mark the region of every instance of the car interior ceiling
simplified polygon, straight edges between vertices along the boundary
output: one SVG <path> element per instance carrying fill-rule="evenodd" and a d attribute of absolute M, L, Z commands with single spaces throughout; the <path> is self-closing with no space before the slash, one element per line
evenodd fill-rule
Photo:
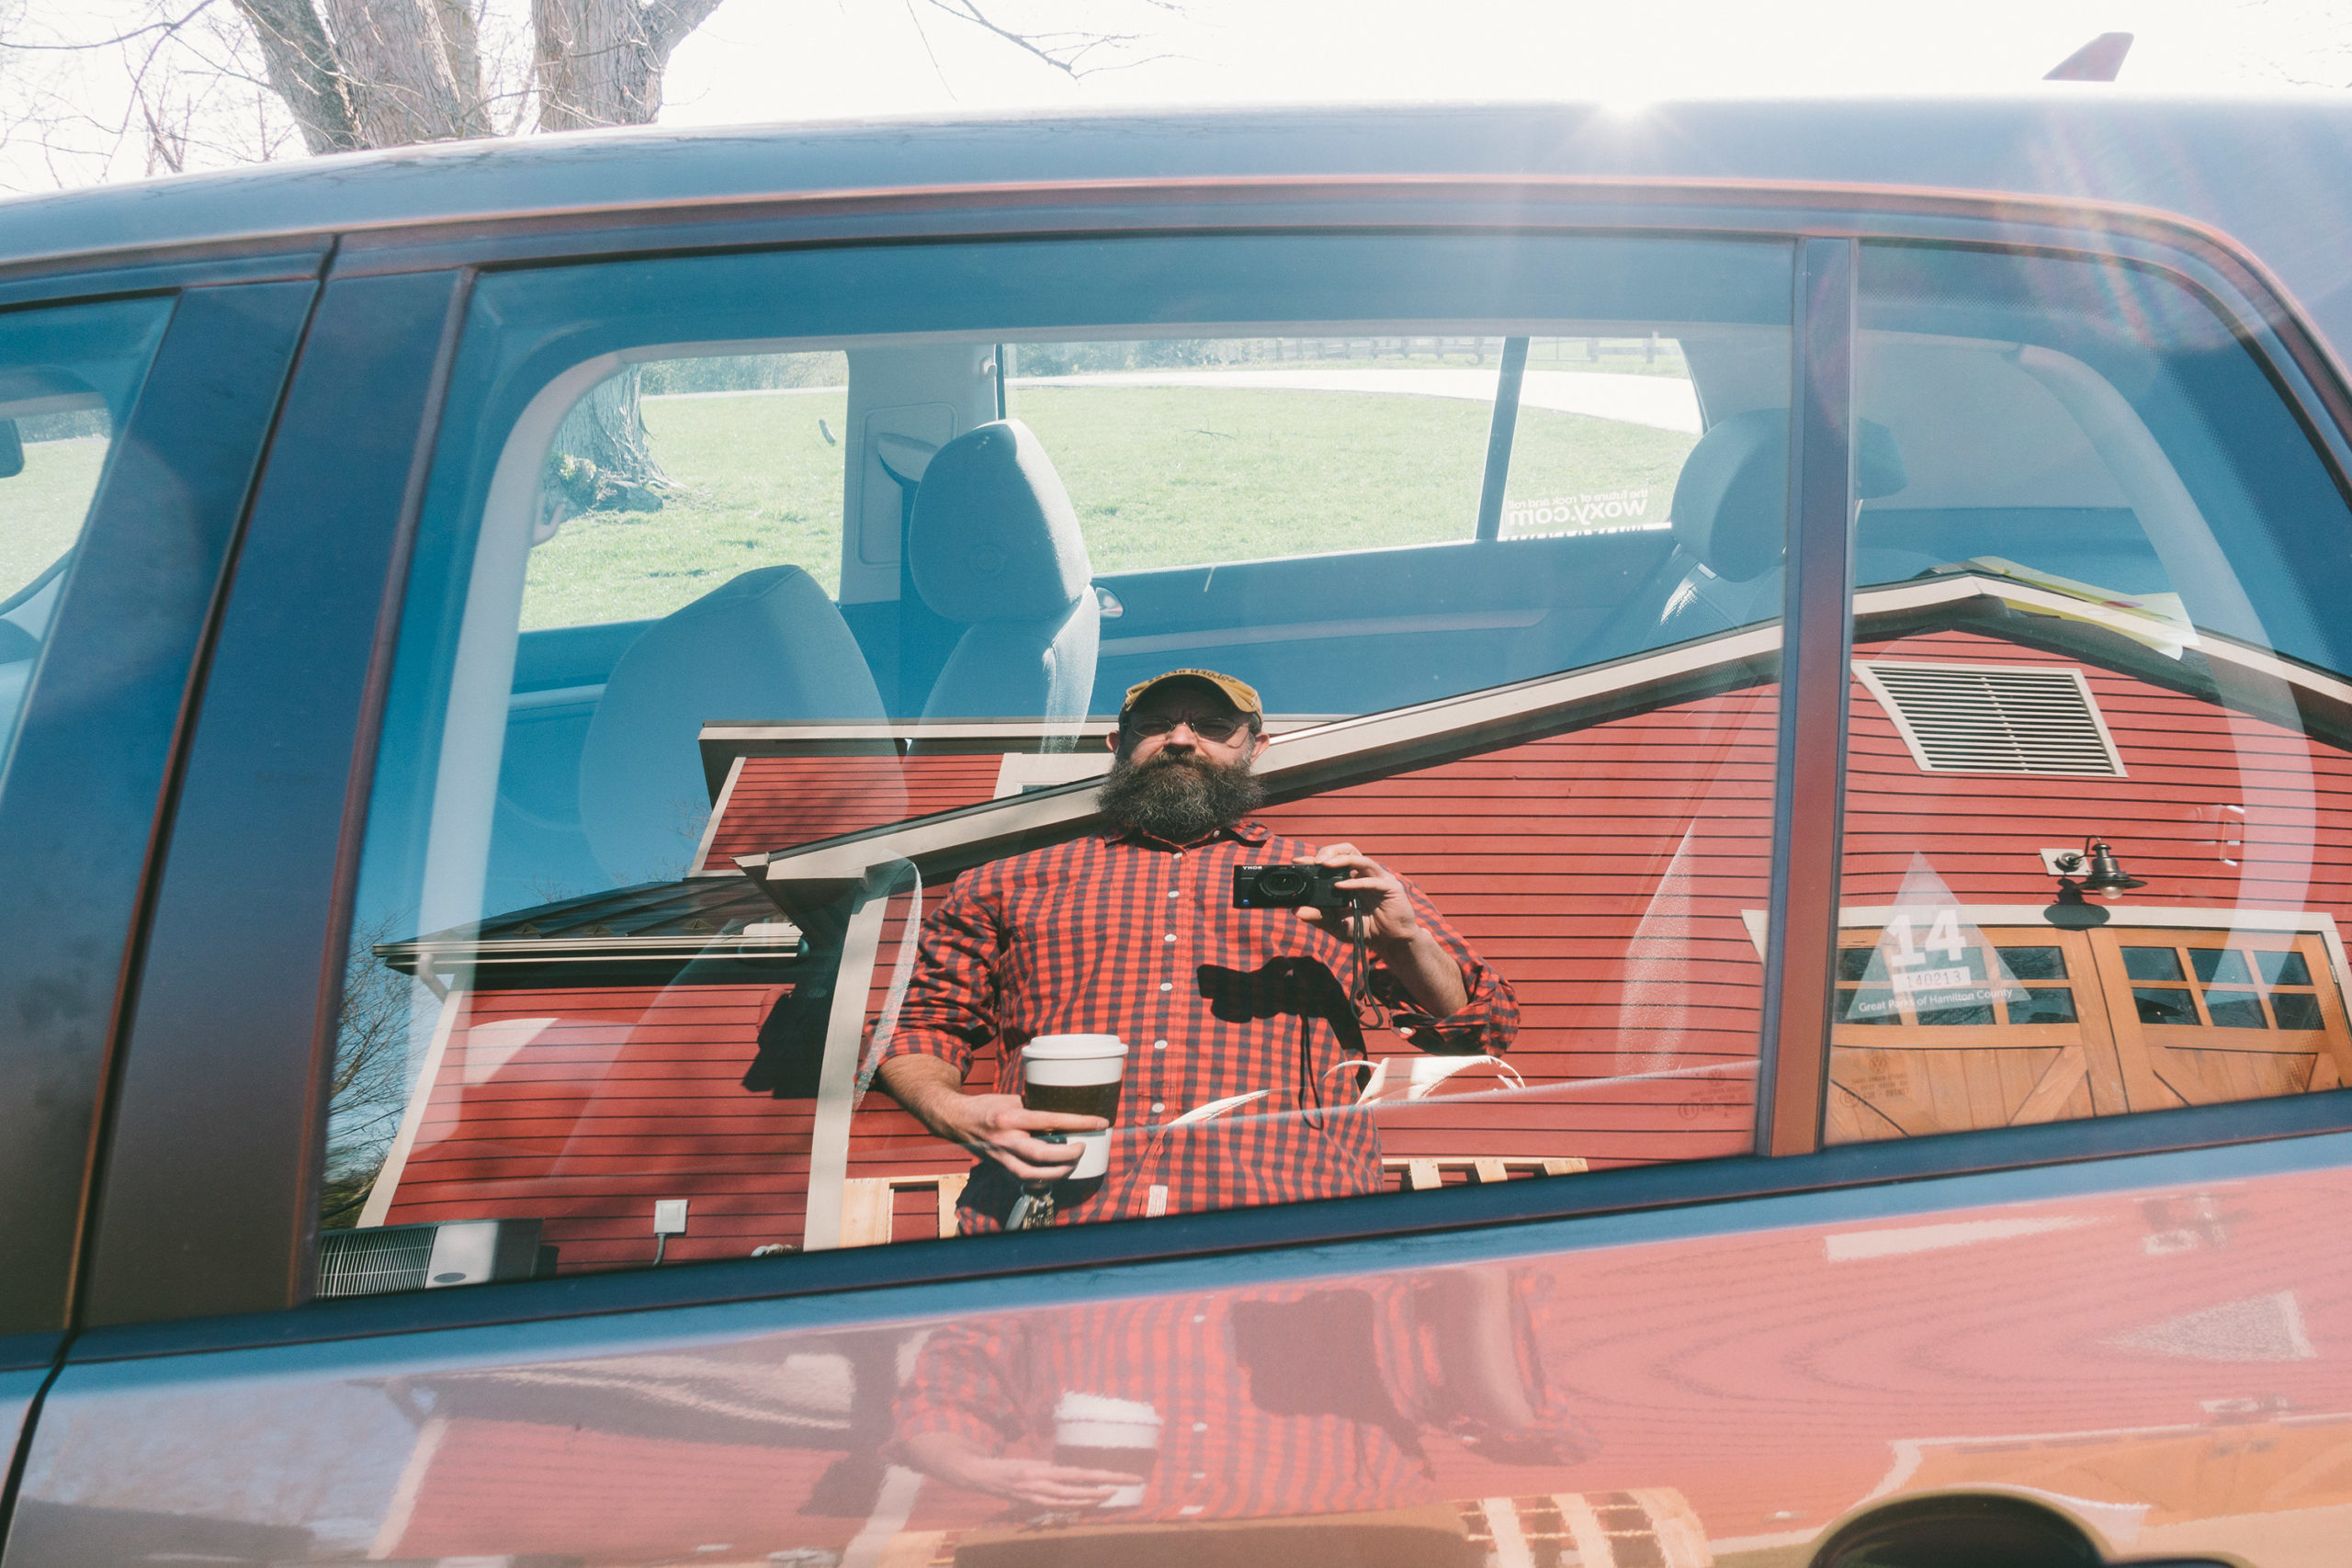
<path fill-rule="evenodd" d="M 937 446 L 908 439 L 862 453 L 853 421 L 849 462 L 876 461 L 896 483 L 888 505 L 901 525 L 900 600 L 838 606 L 797 566 L 759 567 L 660 620 L 524 633 L 499 796 L 508 886 L 526 862 L 543 883 L 624 884 L 679 875 L 682 825 L 708 802 L 694 737 L 707 719 L 848 722 L 1016 716 L 1055 726 L 1112 712 L 1124 687 L 1171 664 L 1213 664 L 1257 683 L 1282 711 L 1371 712 L 1613 659 L 1779 616 L 1786 481 L 1786 348 L 1759 335 L 1695 333 L 1685 350 L 1707 423 L 1676 482 L 1669 526 L 1433 545 L 1093 575 L 1073 502 L 1042 443 L 1020 422 L 981 423 Z M 1861 357 L 1857 582 L 1899 581 L 1960 560 L 1994 556 L 2124 592 L 2162 592 L 2165 573 L 2114 481 L 2070 417 L 1988 344 L 1877 333 Z M 2010 472 L 1986 474 L 1984 451 L 2019 453 Z M 1116 594 L 1123 618 L 1101 619 L 1096 582 Z M 547 804 L 576 797 L 577 819 Z"/>

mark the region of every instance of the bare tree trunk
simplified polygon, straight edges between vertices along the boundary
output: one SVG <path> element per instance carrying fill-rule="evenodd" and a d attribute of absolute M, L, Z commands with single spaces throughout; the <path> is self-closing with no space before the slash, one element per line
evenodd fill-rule
<path fill-rule="evenodd" d="M 366 145 L 354 120 L 332 46 L 311 0 L 234 0 L 237 6 L 254 30 L 266 67 L 270 87 L 286 105 L 303 139 L 306 149 L 313 154 L 356 150 Z"/>
<path fill-rule="evenodd" d="M 660 110 L 663 71 L 674 47 L 716 8 L 720 0 L 533 0 L 534 64 L 540 98 L 537 126 L 546 131 L 651 123 Z M 557 453 L 592 465 L 589 472 L 570 485 L 576 505 L 637 510 L 661 504 L 657 491 L 670 482 L 652 457 L 641 420 L 639 371 L 633 367 L 594 389 L 570 414 L 557 434 Z"/>
<path fill-rule="evenodd" d="M 332 33 L 345 86 L 363 142 L 371 147 L 386 147 L 486 135 L 490 132 L 471 16 L 461 0 L 323 0 L 324 18 Z"/>
<path fill-rule="evenodd" d="M 540 96 L 538 128 L 548 131 L 652 123 L 661 107 L 662 73 L 675 46 L 715 10 L 720 0 L 533 0 L 534 62 Z"/>
<path fill-rule="evenodd" d="M 671 482 L 653 457 L 642 423 L 639 371 L 633 367 L 596 385 L 569 412 L 558 430 L 552 448 L 557 455 L 552 478 L 576 511 L 658 511 L 662 503 L 659 491 Z"/>

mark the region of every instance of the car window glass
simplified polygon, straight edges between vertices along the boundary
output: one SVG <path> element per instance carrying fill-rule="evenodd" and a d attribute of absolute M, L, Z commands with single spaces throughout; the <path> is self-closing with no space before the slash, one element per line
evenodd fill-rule
<path fill-rule="evenodd" d="M 1863 441 L 1838 998 L 1832 1032 L 1830 1141 L 1889 1138 L 2335 1089 L 2352 1069 L 2341 921 L 2352 898 L 2332 848 L 2352 826 L 2341 807 L 2352 739 L 2334 694 L 2352 660 L 2340 614 L 2351 525 L 2338 484 L 2251 340 L 2203 297 L 2150 269 L 1911 246 L 1864 249 L 1858 374 Z"/>
<path fill-rule="evenodd" d="M 646 620 L 667 615 L 749 567 L 784 562 L 804 568 L 829 594 L 838 591 L 845 357 L 832 353 L 691 357 L 636 363 L 588 389 L 566 415 L 552 444 L 520 617 L 524 631 Z"/>
<path fill-rule="evenodd" d="M 1705 426 L 1690 363 L 1679 340 L 1654 331 L 1643 335 L 1531 339 L 1520 389 L 1509 494 L 1504 501 L 1499 530 L 1505 538 L 1602 528 L 1668 528 L 1675 479 Z M 1761 389 L 1732 390 L 1726 382 L 1738 372 L 1729 361 L 1744 347 L 1754 353 L 1753 373 L 1785 370 L 1770 343 L 1715 338 L 1718 397 L 1727 402 L 1743 394 L 1769 403 L 1773 394 Z"/>
<path fill-rule="evenodd" d="M 114 434 L 121 425 L 171 310 L 170 300 L 158 299 L 0 313 L 0 761 L 6 758 L 75 546 L 102 479 Z"/>
<path fill-rule="evenodd" d="M 1079 502 L 1091 558 L 1102 572 L 1249 559 L 1259 554 L 1306 555 L 1473 539 L 1504 365 L 1515 362 L 1516 404 L 1500 414 L 1513 432 L 1503 537 L 1609 526 L 1664 527 L 1672 482 L 1702 428 L 1696 397 L 1678 343 L 1644 337 L 1514 340 L 1492 335 L 1159 339 L 1004 344 L 1008 409 L 1036 431 Z"/>
<path fill-rule="evenodd" d="M 1748 933 L 1767 904 L 1788 423 L 1790 248 L 1758 242 L 1204 238 L 810 252 L 540 269 L 483 277 L 472 299 L 420 527 L 371 802 L 330 1129 L 320 1290 L 335 1294 L 720 1258 L 1396 1190 L 1538 1179 L 1749 1149 L 1763 972 Z M 922 1076 L 946 1071 L 970 1094 L 1114 1111 L 1117 1131 L 1069 1150 L 1106 1168 L 1042 1188 L 918 1115 Z M 1292 907 L 1319 886 L 1293 861 L 1351 843 L 1385 910 L 1356 944 Z M 1510 498 L 1570 499 L 1586 512 L 1506 525 Z M 613 478 L 641 437 L 660 509 Z M 1216 671 L 1159 690 L 1123 728 L 1128 689 L 1171 671 Z M 1148 787 L 1104 784 L 1125 760 L 1174 759 Z M 1116 1035 L 1119 1087 L 1101 1090 L 1102 1044 L 1039 1037 Z"/>

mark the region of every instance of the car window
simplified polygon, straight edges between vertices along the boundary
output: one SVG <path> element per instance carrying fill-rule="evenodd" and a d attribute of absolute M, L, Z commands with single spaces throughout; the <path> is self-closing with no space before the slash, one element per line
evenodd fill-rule
<path fill-rule="evenodd" d="M 4 763 L 74 548 L 103 476 L 115 433 L 127 414 L 172 309 L 169 300 L 157 299 L 0 313 L 0 761 Z"/>
<path fill-rule="evenodd" d="M 1004 344 L 1008 408 L 1038 434 L 1077 501 L 1091 561 L 1103 573 L 1250 559 L 1262 553 L 1316 554 L 1473 539 L 1500 384 L 1508 374 L 1517 397 L 1500 414 L 1513 432 L 1503 537 L 1612 526 L 1664 527 L 1672 482 L 1701 430 L 1698 404 L 1678 342 L 1646 337 L 1512 340 L 1498 335 L 1159 339 Z"/>
<path fill-rule="evenodd" d="M 551 446 L 521 612 L 524 631 L 657 619 L 751 567 L 786 562 L 805 569 L 830 595 L 839 591 L 842 449 L 848 368 L 841 353 L 683 357 L 634 364 L 588 389 L 565 415 Z"/>
<path fill-rule="evenodd" d="M 331 1295 L 720 1258 L 1514 1180 L 1750 1149 L 1763 974 L 1743 919 L 1767 900 L 1785 510 L 1791 248 L 1747 241 L 1207 237 L 852 250 L 623 263 L 485 276 L 470 302 L 405 600 L 345 987 L 318 1288 Z M 999 1122 L 983 1136 L 954 1118 L 1102 1114 L 1116 1129 Z M 662 471 L 649 499 L 615 478 L 637 441 Z M 1361 944 L 1340 907 L 1363 897 Z"/>
<path fill-rule="evenodd" d="M 1840 949 L 1826 1125 L 1830 1141 L 1884 1139 L 2335 1089 L 2352 1073 L 2341 920 L 2351 898 L 2335 850 L 2352 825 L 2342 805 L 2352 737 L 2343 721 L 2347 518 L 2340 487 L 2248 341 L 2199 295 L 2149 270 L 1921 247 L 1868 246 L 1862 269 L 1860 413 L 1895 471 L 1860 510 Z"/>

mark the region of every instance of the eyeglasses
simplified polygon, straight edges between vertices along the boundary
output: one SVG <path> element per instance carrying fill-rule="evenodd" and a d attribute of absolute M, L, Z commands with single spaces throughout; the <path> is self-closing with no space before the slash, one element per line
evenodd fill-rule
<path fill-rule="evenodd" d="M 1159 738 L 1168 735 L 1180 724 L 1183 724 L 1201 739 L 1216 743 L 1224 743 L 1247 727 L 1244 721 L 1207 716 L 1135 716 L 1125 722 L 1129 733 L 1145 738 Z"/>

